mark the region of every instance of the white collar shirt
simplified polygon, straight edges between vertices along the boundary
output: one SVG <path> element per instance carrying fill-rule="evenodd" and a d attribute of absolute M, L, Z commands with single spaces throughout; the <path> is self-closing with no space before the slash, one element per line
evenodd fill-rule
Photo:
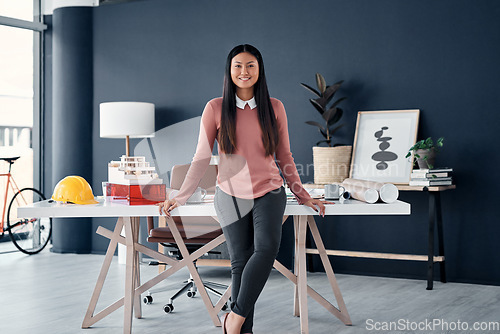
<path fill-rule="evenodd" d="M 252 109 L 256 108 L 257 104 L 256 103 L 255 97 L 251 97 L 253 98 L 247 101 L 244 101 L 241 99 L 236 95 L 235 94 L 236 100 L 236 106 L 241 109 L 244 109 L 247 104 L 248 104 L 251 109 Z"/>

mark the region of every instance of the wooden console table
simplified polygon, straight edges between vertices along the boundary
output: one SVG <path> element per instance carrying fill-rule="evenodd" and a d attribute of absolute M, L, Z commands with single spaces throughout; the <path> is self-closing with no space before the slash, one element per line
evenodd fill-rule
<path fill-rule="evenodd" d="M 430 187 L 420 186 L 396 185 L 400 191 L 415 191 L 428 192 L 429 196 L 429 203 L 428 210 L 429 214 L 428 237 L 428 255 L 401 254 L 387 253 L 364 252 L 337 250 L 327 250 L 328 255 L 352 257 L 401 260 L 424 261 L 428 262 L 427 271 L 427 290 L 433 290 L 434 263 L 440 263 L 440 278 L 441 282 L 446 283 L 445 261 L 444 248 L 443 231 L 441 201 L 440 194 L 442 191 L 455 189 L 457 185 L 443 186 L 434 186 Z M 438 250 L 438 254 L 436 257 L 434 248 L 435 238 L 434 226 L 437 226 Z M 310 189 L 322 189 L 325 185 L 311 184 L 304 184 L 304 187 Z"/>

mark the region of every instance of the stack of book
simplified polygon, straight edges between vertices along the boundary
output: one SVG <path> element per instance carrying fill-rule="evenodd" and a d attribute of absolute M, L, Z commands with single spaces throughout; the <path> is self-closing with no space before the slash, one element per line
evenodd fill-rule
<path fill-rule="evenodd" d="M 453 168 L 443 167 L 443 168 L 425 169 L 414 169 L 411 174 L 411 178 L 409 184 L 411 186 L 434 186 L 453 185 L 452 176 Z"/>

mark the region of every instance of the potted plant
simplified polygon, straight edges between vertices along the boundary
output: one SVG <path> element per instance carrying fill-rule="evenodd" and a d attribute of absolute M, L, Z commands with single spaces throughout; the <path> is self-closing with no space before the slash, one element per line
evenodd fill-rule
<path fill-rule="evenodd" d="M 444 138 L 442 137 L 438 138 L 435 143 L 431 137 L 426 138 L 428 139 L 418 141 L 417 143 L 410 148 L 406 156 L 406 158 L 410 157 L 413 152 L 415 158 L 420 169 L 430 169 L 434 168 L 435 158 L 439 150 L 443 145 Z"/>
<path fill-rule="evenodd" d="M 341 97 L 330 104 L 335 94 L 341 86 L 344 80 L 342 80 L 330 86 L 326 86 L 326 81 L 321 74 L 316 73 L 316 80 L 317 90 L 302 82 L 301 85 L 317 97 L 309 99 L 315 110 L 319 112 L 323 120 L 323 124 L 315 121 L 306 121 L 307 124 L 317 127 L 324 139 L 317 142 L 313 149 L 314 175 L 314 183 L 319 184 L 340 183 L 348 176 L 350 165 L 352 146 L 342 146 L 338 143 L 334 143 L 333 136 L 344 124 L 337 124 L 343 115 L 343 111 L 338 105 L 347 98 Z M 324 143 L 328 147 L 320 147 L 319 145 Z"/>

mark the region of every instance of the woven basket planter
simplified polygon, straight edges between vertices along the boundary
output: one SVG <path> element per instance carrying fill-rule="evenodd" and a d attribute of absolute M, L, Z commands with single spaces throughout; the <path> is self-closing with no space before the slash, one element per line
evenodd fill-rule
<path fill-rule="evenodd" d="M 340 183 L 349 176 L 351 158 L 352 150 L 352 146 L 339 146 L 335 147 L 313 147 L 314 178 L 314 184 L 321 184 Z"/>

